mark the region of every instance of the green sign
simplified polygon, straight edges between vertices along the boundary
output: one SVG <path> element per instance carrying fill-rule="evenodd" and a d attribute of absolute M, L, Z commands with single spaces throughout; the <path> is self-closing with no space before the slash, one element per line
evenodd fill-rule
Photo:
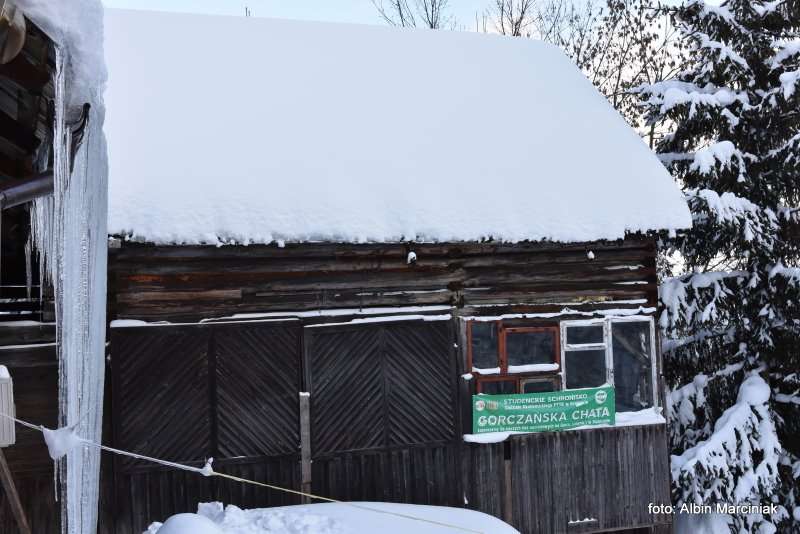
<path fill-rule="evenodd" d="M 588 425 L 615 424 L 615 402 L 614 387 L 606 387 L 568 390 L 540 393 L 501 395 L 473 395 L 473 434 L 502 431 L 533 432 L 566 429 Z"/>

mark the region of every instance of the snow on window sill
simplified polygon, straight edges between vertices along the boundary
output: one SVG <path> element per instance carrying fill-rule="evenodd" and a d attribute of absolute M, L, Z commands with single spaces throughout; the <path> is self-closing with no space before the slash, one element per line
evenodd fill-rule
<path fill-rule="evenodd" d="M 535 364 L 521 365 L 515 366 L 510 364 L 507 371 L 512 374 L 520 373 L 539 372 L 551 372 L 559 370 L 559 365 L 554 363 L 549 364 Z"/>

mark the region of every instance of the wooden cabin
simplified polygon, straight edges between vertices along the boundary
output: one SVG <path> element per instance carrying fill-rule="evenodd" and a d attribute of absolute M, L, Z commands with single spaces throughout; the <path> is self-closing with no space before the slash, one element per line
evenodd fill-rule
<path fill-rule="evenodd" d="M 109 296 L 112 440 L 116 447 L 196 465 L 213 456 L 216 469 L 337 499 L 390 501 L 469 507 L 501 517 L 525 534 L 669 529 L 669 517 L 649 515 L 647 503 L 669 502 L 669 467 L 655 314 L 657 310 L 656 235 L 689 224 L 688 211 L 670 176 L 635 134 L 560 51 L 544 43 L 456 32 L 404 31 L 375 27 L 216 17 L 114 12 L 106 18 L 109 87 L 106 95 L 110 180 Z M 471 413 L 471 395 L 553 391 L 605 385 L 615 386 L 617 426 L 515 435 L 493 443 L 474 443 Z M 292 495 L 203 479 L 119 459 L 113 467 L 116 532 L 139 532 L 150 522 L 212 498 L 247 508 L 300 502 Z M 148 27 L 148 41 L 133 43 L 132 27 Z"/>
<path fill-rule="evenodd" d="M 669 463 L 656 315 L 659 307 L 656 269 L 657 235 L 690 225 L 689 212 L 674 182 L 648 148 L 559 50 L 535 41 L 456 32 L 406 31 L 377 27 L 109 10 L 105 22 L 108 77 L 106 127 L 109 155 L 108 368 L 105 441 L 117 448 L 201 467 L 208 457 L 220 471 L 341 500 L 400 502 L 467 507 L 501 517 L 523 533 L 671 532 L 671 518 L 649 514 L 648 505 L 670 501 Z M 140 533 L 152 522 L 212 500 L 249 508 L 300 503 L 295 495 L 195 475 L 121 457 L 105 457 L 100 532 Z M 604 385 L 614 386 L 617 424 L 582 429 L 487 436 L 472 428 L 472 395 L 559 391 Z"/>

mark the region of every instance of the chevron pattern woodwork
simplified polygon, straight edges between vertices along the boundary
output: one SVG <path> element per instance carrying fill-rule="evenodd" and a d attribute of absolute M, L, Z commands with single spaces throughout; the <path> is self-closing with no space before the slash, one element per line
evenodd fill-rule
<path fill-rule="evenodd" d="M 310 378 L 312 453 L 315 457 L 335 452 L 434 442 L 452 439 L 454 434 L 453 378 L 455 374 L 455 362 L 450 343 L 449 324 L 445 322 L 406 322 L 401 324 L 318 327 L 306 329 L 306 357 L 307 373 Z"/>
<path fill-rule="evenodd" d="M 301 328 L 250 324 L 215 330 L 213 336 L 216 359 L 216 377 L 218 444 L 218 455 L 223 458 L 246 456 L 271 456 L 296 453 L 299 445 L 299 409 Z"/>
<path fill-rule="evenodd" d="M 111 334 L 113 426 L 116 447 L 146 455 L 179 462 L 204 460 L 212 452 L 209 401 L 208 355 L 209 335 L 208 330 L 154 327 L 113 329 Z"/>

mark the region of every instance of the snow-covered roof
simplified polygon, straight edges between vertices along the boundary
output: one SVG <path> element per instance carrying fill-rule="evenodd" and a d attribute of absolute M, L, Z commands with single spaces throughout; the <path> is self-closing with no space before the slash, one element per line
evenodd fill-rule
<path fill-rule="evenodd" d="M 569 242 L 622 238 L 626 232 L 684 228 L 690 225 L 689 210 L 667 171 L 635 133 L 560 50 L 543 42 L 482 34 L 263 19 L 108 10 L 105 21 L 105 51 L 109 74 L 106 123 L 110 171 L 109 232 L 160 243 L 267 243 L 275 241 L 396 241 L 549 240 Z"/>

